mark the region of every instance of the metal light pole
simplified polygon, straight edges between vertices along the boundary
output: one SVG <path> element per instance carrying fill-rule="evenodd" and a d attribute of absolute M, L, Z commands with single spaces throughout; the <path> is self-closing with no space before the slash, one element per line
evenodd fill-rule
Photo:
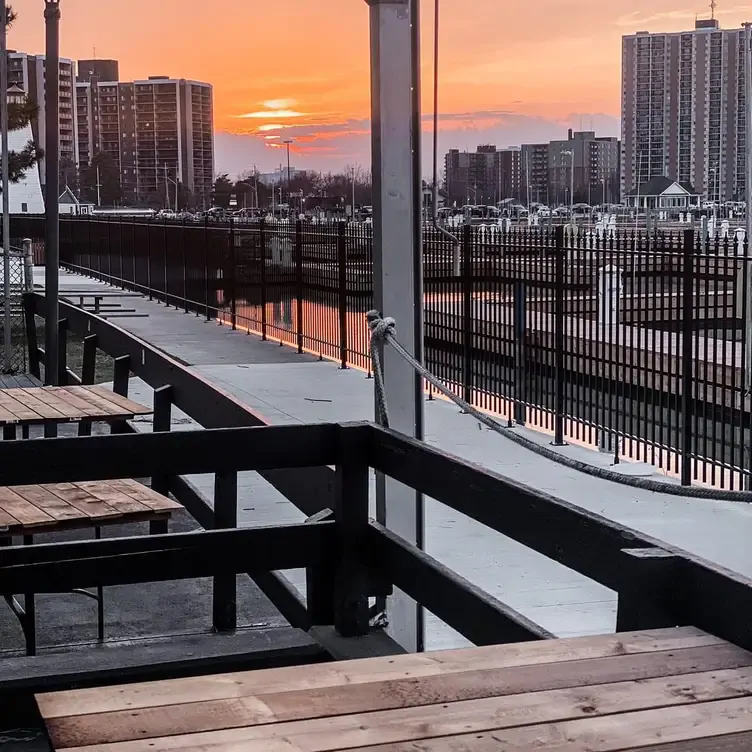
<path fill-rule="evenodd" d="M 0 87 L 2 88 L 0 102 L 0 121 L 2 160 L 2 227 L 4 316 L 3 320 L 4 332 L 4 372 L 10 373 L 12 369 L 11 308 L 10 259 L 9 197 L 8 92 L 7 37 L 6 19 L 7 15 L 7 9 L 6 0 L 0 0 L 0 10 L 2 27 L 0 31 Z"/>
<path fill-rule="evenodd" d="M 46 24 L 46 74 L 45 97 L 46 118 L 45 169 L 45 203 L 46 225 L 45 260 L 45 290 L 47 307 L 45 325 L 45 384 L 58 385 L 59 253 L 59 40 L 60 0 L 45 0 L 44 16 Z"/>
<path fill-rule="evenodd" d="M 287 188 L 288 208 L 290 204 L 291 184 L 291 174 L 290 151 L 290 146 L 294 142 L 290 139 L 284 141 L 286 146 L 287 156 Z"/>

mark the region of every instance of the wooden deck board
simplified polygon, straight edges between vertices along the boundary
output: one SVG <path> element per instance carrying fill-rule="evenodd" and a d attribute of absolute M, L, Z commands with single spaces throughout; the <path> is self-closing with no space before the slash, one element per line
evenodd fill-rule
<path fill-rule="evenodd" d="M 559 662 L 724 645 L 724 641 L 691 627 L 676 629 L 658 630 L 499 646 L 451 650 L 400 656 L 381 657 L 290 669 L 219 674 L 204 677 L 169 680 L 158 686 L 152 683 L 99 688 L 75 693 L 38 696 L 40 705 L 46 718 L 77 714 L 82 705 L 88 714 L 240 697 L 298 690 L 308 691 L 330 687 L 349 687 L 366 683 L 413 679 L 438 675 L 448 675 L 481 669 L 485 670 L 548 664 Z"/>
<path fill-rule="evenodd" d="M 722 740 L 725 747 L 705 746 L 705 750 L 738 750 L 752 738 L 752 654 L 690 628 L 479 648 L 354 661 L 333 664 L 221 675 L 36 695 L 55 749 L 73 752 L 156 752 L 167 750 L 269 752 L 323 752 L 348 749 L 381 752 L 483 752 L 487 750 L 559 752 L 605 752 L 636 749 L 659 751 L 668 744 L 691 752 L 702 739 Z"/>

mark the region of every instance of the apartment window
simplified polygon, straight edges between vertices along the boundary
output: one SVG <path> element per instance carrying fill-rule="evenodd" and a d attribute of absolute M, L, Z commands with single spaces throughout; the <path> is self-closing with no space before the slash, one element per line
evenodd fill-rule
<path fill-rule="evenodd" d="M 21 205 L 21 209 L 22 213 L 27 213 L 28 211 L 28 204 L 26 203 L 22 203 Z"/>

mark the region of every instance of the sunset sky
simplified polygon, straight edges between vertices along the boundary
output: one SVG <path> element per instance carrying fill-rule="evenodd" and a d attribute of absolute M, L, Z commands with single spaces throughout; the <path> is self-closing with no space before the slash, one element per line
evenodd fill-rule
<path fill-rule="evenodd" d="M 264 172 L 282 162 L 282 150 L 273 148 L 280 135 L 295 138 L 293 164 L 300 168 L 336 170 L 347 164 L 369 165 L 368 7 L 362 0 L 62 0 L 61 53 L 74 60 L 95 57 L 119 59 L 122 80 L 161 74 L 205 81 L 214 84 L 217 170 L 238 173 L 256 166 Z M 474 148 L 480 142 L 504 146 L 561 137 L 568 127 L 596 128 L 600 135 L 618 135 L 621 36 L 641 30 L 660 31 L 691 29 L 696 15 L 709 16 L 708 3 L 681 0 L 534 0 L 513 3 L 507 0 L 441 0 L 440 148 Z M 37 54 L 44 51 L 43 0 L 10 0 L 20 16 L 10 34 L 10 48 Z M 424 115 L 431 116 L 433 0 L 423 0 Z M 752 5 L 720 1 L 717 13 L 723 27 L 731 28 L 752 17 Z"/>

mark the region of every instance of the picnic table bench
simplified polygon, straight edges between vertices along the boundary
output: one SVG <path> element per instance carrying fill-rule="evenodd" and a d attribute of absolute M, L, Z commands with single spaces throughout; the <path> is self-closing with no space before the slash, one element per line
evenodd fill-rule
<path fill-rule="evenodd" d="M 103 526 L 142 522 L 149 522 L 149 534 L 167 534 L 170 516 L 183 506 L 133 479 L 118 480 L 0 487 L 0 547 L 12 545 L 14 536 L 21 537 L 24 545 L 34 545 L 34 535 L 72 529 L 93 528 L 95 537 L 99 540 Z M 25 593 L 22 605 L 12 593 L 4 593 L 3 597 L 19 621 L 25 637 L 27 656 L 36 654 L 36 610 L 34 593 Z M 80 590 L 74 591 L 97 601 L 97 639 L 103 643 L 105 635 L 103 587 L 98 587 L 96 593 Z M 3 552 L 0 548 L 0 566 Z"/>
<path fill-rule="evenodd" d="M 741 752 L 752 748 L 752 654 L 692 627 L 687 627 L 484 647 L 216 675 L 35 695 L 54 749 L 99 752 L 106 750 L 289 752 L 324 752 L 330 750 L 367 750 L 371 752 L 580 752 L 610 752 L 633 750 L 648 752 Z"/>
<path fill-rule="evenodd" d="M 22 538 L 24 545 L 32 545 L 36 534 L 54 533 L 73 528 L 93 528 L 95 537 L 100 538 L 102 526 L 149 521 L 150 534 L 166 533 L 169 516 L 183 506 L 135 480 L 124 479 L 107 481 L 0 487 L 0 546 L 12 545 L 14 535 Z M 152 413 L 152 409 L 99 386 L 67 386 L 61 387 L 0 388 L 0 421 L 4 440 L 16 440 L 17 427 L 21 425 L 26 439 L 30 425 L 43 425 L 47 437 L 56 436 L 58 423 L 80 422 L 79 434 L 90 433 L 93 421 L 120 421 Z M 4 598 L 20 622 L 26 641 L 27 655 L 36 654 L 36 624 L 35 593 L 25 593 L 22 605 L 13 594 L 3 593 Z M 99 587 L 96 592 L 75 591 L 98 601 L 98 640 L 104 641 L 103 589 Z"/>

